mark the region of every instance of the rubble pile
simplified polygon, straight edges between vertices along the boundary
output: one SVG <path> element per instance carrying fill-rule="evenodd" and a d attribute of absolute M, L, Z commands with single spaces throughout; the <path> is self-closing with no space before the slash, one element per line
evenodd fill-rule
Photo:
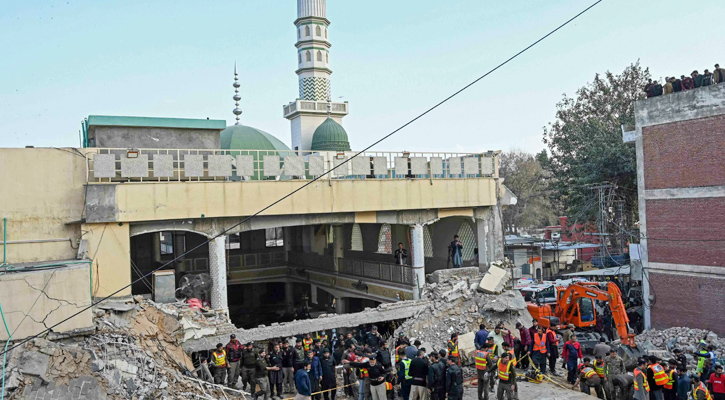
<path fill-rule="evenodd" d="M 484 278 L 478 274 L 477 268 L 470 268 L 477 273 L 470 276 L 465 270 L 460 273 L 448 273 L 444 280 L 433 277 L 433 283 L 426 284 L 423 289 L 421 299 L 430 301 L 428 305 L 422 309 L 412 318 L 406 321 L 396 330 L 396 335 L 403 331 L 411 340 L 418 339 L 428 351 L 444 348 L 453 332 L 459 333 L 459 350 L 463 364 L 469 365 L 473 363 L 475 348 L 472 340 L 481 323 L 492 329 L 496 324 L 503 323 L 507 329 L 514 330 L 516 322 L 529 323 L 531 318 L 524 300 L 519 291 L 503 289 L 512 274 L 506 272 L 499 281 L 495 282 L 494 287 L 501 287 L 503 292 L 499 294 L 488 294 L 479 284 Z M 444 270 L 443 272 L 460 270 Z"/>
<path fill-rule="evenodd" d="M 77 393 L 93 399 L 121 399 L 136 398 L 173 399 L 224 398 L 225 394 L 213 385 L 202 383 L 192 378 L 195 367 L 180 345 L 186 339 L 216 333 L 220 330 L 231 331 L 235 328 L 228 320 L 226 314 L 189 307 L 183 303 L 159 304 L 137 297 L 133 302 L 103 302 L 95 311 L 96 332 L 82 337 L 68 338 L 52 342 L 38 337 L 12 352 L 6 374 L 9 399 L 44 398 L 62 398 L 67 392 L 72 398 Z"/>
<path fill-rule="evenodd" d="M 725 338 L 719 338 L 718 335 L 710 331 L 701 329 L 693 329 L 685 327 L 673 327 L 663 330 L 648 330 L 635 337 L 635 341 L 639 347 L 646 351 L 652 349 L 665 352 L 672 358 L 671 351 L 677 348 L 687 355 L 688 363 L 688 369 L 694 369 L 697 363 L 697 359 L 691 355 L 699 350 L 698 346 L 701 340 L 705 340 L 708 345 L 714 345 L 716 350 L 725 348 Z"/>

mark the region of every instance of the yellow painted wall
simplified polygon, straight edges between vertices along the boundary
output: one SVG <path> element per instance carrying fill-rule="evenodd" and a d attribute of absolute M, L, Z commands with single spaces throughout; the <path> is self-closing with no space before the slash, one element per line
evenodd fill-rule
<path fill-rule="evenodd" d="M 0 236 L 2 231 L 2 218 L 8 218 L 7 241 L 14 241 L 48 239 L 64 239 L 57 242 L 8 244 L 7 261 L 13 263 L 75 259 L 77 252 L 71 245 L 76 248 L 80 233 L 80 223 L 68 224 L 82 219 L 84 203 L 84 185 L 86 181 L 86 172 L 85 158 L 72 149 L 38 148 L 0 148 L 0 219 Z M 3 243 L 0 239 L 0 251 Z"/>
<path fill-rule="evenodd" d="M 119 223 L 110 223 L 106 224 L 83 224 L 84 239 L 88 239 L 88 257 L 93 260 L 93 294 L 95 298 L 107 296 L 119 289 L 131 283 L 130 245 L 129 226 L 126 222 L 119 226 Z M 114 296 L 119 297 L 132 295 L 130 286 Z"/>
<path fill-rule="evenodd" d="M 331 187 L 327 181 L 316 182 L 268 210 L 263 215 L 382 211 L 422 209 L 476 207 L 495 205 L 495 180 L 488 178 L 454 179 L 430 180 L 333 180 Z M 116 187 L 117 221 L 141 221 L 209 217 L 220 217 L 250 215 L 303 185 L 301 181 L 253 181 L 249 182 L 180 182 L 125 184 Z"/>
<path fill-rule="evenodd" d="M 91 304 L 89 280 L 89 269 L 88 264 L 79 264 L 61 268 L 42 270 L 30 272 L 19 272 L 0 275 L 0 300 L 10 333 L 15 332 L 12 339 L 17 340 L 37 334 L 69 317 Z M 89 309 L 52 329 L 56 333 L 93 328 L 92 310 Z M 7 334 L 3 326 L 0 330 L 0 341 L 7 341 Z M 40 322 L 45 320 L 45 325 Z M 43 290 L 47 295 L 42 294 Z"/>

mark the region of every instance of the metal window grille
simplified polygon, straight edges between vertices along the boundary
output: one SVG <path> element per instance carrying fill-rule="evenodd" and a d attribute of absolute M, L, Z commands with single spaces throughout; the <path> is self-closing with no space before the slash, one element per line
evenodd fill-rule
<path fill-rule="evenodd" d="M 392 254 L 392 241 L 391 226 L 388 224 L 383 224 L 380 230 L 378 244 L 378 253 Z"/>
<path fill-rule="evenodd" d="M 351 244 L 350 249 L 354 251 L 363 251 L 363 239 L 360 226 L 357 223 L 352 226 L 351 240 Z"/>
<path fill-rule="evenodd" d="M 424 248 L 424 257 L 430 258 L 433 257 L 433 249 L 431 235 L 429 226 L 424 226 L 423 232 Z"/>
<path fill-rule="evenodd" d="M 471 224 L 467 221 L 463 221 L 460 226 L 458 233 L 459 238 L 463 245 L 462 254 L 462 260 L 472 260 L 474 257 L 474 249 L 476 246 L 476 240 Z"/>

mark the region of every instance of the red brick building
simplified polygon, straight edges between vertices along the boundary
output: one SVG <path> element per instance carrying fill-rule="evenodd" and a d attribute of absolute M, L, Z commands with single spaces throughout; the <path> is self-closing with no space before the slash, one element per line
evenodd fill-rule
<path fill-rule="evenodd" d="M 643 292 L 655 296 L 654 304 L 645 310 L 645 326 L 657 329 L 678 326 L 708 329 L 720 334 L 725 334 L 725 314 L 712 310 L 725 304 L 725 83 L 638 101 L 635 106 L 636 126 L 634 131 L 624 133 L 624 141 L 636 144 L 642 263 L 644 267 Z"/>

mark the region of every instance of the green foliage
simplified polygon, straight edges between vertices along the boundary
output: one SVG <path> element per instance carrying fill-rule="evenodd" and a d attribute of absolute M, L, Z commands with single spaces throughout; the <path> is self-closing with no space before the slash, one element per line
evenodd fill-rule
<path fill-rule="evenodd" d="M 552 223 L 555 219 L 547 194 L 546 173 L 539 161 L 541 154 L 535 155 L 518 150 L 501 153 L 500 157 L 499 174 L 504 180 L 504 184 L 517 198 L 517 204 L 506 208 L 503 212 L 503 221 L 506 232 L 518 234 L 519 229 L 527 230 L 533 228 L 539 228 Z"/>
<path fill-rule="evenodd" d="M 623 143 L 621 125 L 634 125 L 634 102 L 644 97 L 642 90 L 650 76 L 649 69 L 643 69 L 637 61 L 617 76 L 608 71 L 602 76 L 596 75 L 593 82 L 579 89 L 576 98 L 565 97 L 557 104 L 556 121 L 544 128 L 543 142 L 547 145 L 549 154 L 544 166 L 551 174 L 550 185 L 555 197 L 552 201 L 573 219 L 583 222 L 595 220 L 598 207 L 595 193 L 587 185 L 609 183 L 617 186 L 609 197 L 624 201 L 630 223 L 636 219 L 637 202 L 636 181 L 636 158 L 634 146 Z"/>

